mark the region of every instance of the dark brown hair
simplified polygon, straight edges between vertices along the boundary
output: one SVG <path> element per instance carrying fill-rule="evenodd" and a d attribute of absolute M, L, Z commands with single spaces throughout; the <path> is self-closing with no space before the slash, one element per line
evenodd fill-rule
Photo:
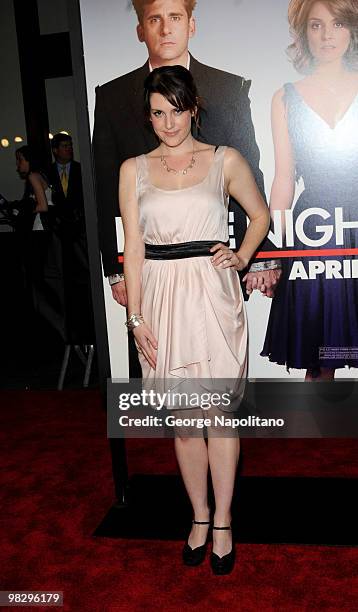
<path fill-rule="evenodd" d="M 41 166 L 39 159 L 39 155 L 28 145 L 24 145 L 16 149 L 15 154 L 16 159 L 18 159 L 20 155 L 29 163 L 29 172 L 37 172 L 42 173 Z"/>
<path fill-rule="evenodd" d="M 144 110 L 149 119 L 151 109 L 150 98 L 153 93 L 159 93 L 173 106 L 182 111 L 188 110 L 195 114 L 194 120 L 198 128 L 198 115 L 201 108 L 200 100 L 194 80 L 190 71 L 180 65 L 173 66 L 164 66 L 155 69 L 149 74 L 144 83 Z"/>

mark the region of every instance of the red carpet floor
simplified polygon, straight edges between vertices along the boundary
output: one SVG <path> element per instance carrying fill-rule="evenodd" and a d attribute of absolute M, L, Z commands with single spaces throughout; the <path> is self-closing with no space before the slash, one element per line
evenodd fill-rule
<path fill-rule="evenodd" d="M 63 590 L 66 610 L 76 612 L 162 610 L 236 610 L 245 612 L 268 611 L 356 610 L 358 590 L 358 549 L 345 547 L 262 545 L 238 545 L 235 571 L 229 577 L 213 577 L 207 561 L 201 568 L 184 568 L 180 559 L 182 542 L 107 540 L 92 537 L 92 533 L 113 502 L 113 489 L 104 411 L 96 392 L 1 392 L 1 528 L 2 542 L 0 560 L 2 590 Z M 358 477 L 358 446 L 355 440 L 258 440 L 243 440 L 243 474 L 274 476 L 327 476 Z M 131 473 L 173 473 L 176 469 L 171 441 L 131 440 L 127 445 Z"/>

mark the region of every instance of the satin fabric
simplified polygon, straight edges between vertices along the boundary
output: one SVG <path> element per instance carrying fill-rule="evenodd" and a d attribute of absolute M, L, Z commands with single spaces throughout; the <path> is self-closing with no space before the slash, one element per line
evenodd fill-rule
<path fill-rule="evenodd" d="M 145 258 L 159 260 L 178 259 L 202 256 L 212 256 L 210 249 L 217 244 L 217 241 L 194 241 L 192 242 L 188 242 L 177 244 L 159 245 L 145 244 Z M 228 242 L 225 246 L 229 246 Z"/>
<path fill-rule="evenodd" d="M 245 378 L 247 366 L 247 319 L 238 274 L 233 268 L 214 268 L 209 256 L 169 260 L 145 259 L 142 271 L 141 304 L 144 319 L 151 329 L 158 342 L 156 370 L 152 369 L 140 352 L 139 357 L 144 380 L 157 388 L 170 385 L 173 389 L 184 379 L 218 379 L 233 380 L 239 383 Z M 226 147 L 218 147 L 208 174 L 198 185 L 178 190 L 163 190 L 153 185 L 150 180 L 146 156 L 137 157 L 137 194 L 139 206 L 139 221 L 144 243 L 156 245 L 178 244 L 193 241 L 215 240 L 224 243 L 228 241 L 228 201 L 224 191 L 223 163 Z"/>

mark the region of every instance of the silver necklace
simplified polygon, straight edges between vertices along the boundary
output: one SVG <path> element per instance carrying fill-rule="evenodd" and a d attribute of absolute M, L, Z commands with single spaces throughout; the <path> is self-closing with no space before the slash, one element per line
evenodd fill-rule
<path fill-rule="evenodd" d="M 171 172 L 175 174 L 179 174 L 186 175 L 188 172 L 194 165 L 196 161 L 194 148 L 193 146 L 193 150 L 191 160 L 189 164 L 182 170 L 177 170 L 168 166 L 167 162 L 163 154 L 161 155 L 160 160 L 163 166 L 169 173 Z"/>

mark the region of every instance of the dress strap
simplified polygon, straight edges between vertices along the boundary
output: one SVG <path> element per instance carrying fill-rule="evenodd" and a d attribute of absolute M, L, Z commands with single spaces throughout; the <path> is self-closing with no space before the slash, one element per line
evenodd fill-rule
<path fill-rule="evenodd" d="M 220 194 L 224 194 L 224 175 L 223 168 L 224 158 L 227 147 L 221 145 L 216 147 L 215 146 L 214 159 L 212 165 L 209 172 L 209 178 L 212 188 Z"/>
<path fill-rule="evenodd" d="M 295 98 L 297 99 L 297 92 L 295 87 L 292 83 L 288 82 L 283 85 L 283 101 L 286 108 L 291 103 L 292 103 Z"/>
<path fill-rule="evenodd" d="M 217 145 L 215 148 L 215 158 L 214 163 L 223 163 L 223 161 L 226 149 L 227 149 L 227 146 L 221 145 Z"/>
<path fill-rule="evenodd" d="M 283 88 L 286 95 L 291 94 L 291 95 L 295 93 L 296 90 L 293 84 L 294 83 L 288 82 L 283 85 Z"/>
<path fill-rule="evenodd" d="M 136 180 L 137 198 L 144 191 L 147 185 L 148 181 L 148 168 L 146 159 L 145 154 L 136 157 Z"/>

